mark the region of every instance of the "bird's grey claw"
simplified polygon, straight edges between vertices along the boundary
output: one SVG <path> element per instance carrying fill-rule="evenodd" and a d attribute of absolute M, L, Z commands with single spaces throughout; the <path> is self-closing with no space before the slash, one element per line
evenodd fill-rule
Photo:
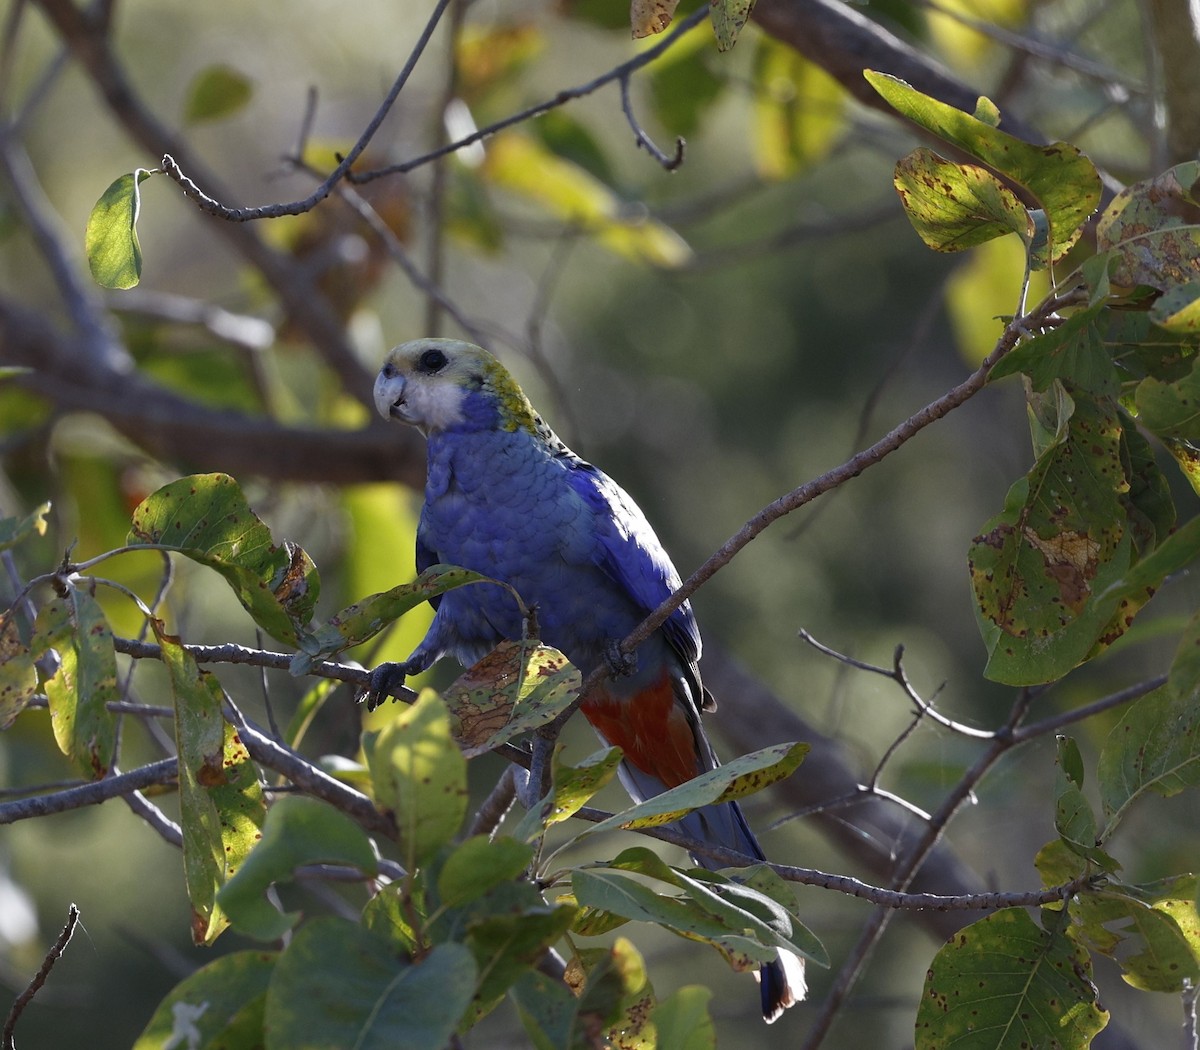
<path fill-rule="evenodd" d="M 407 662 L 388 662 L 379 665 L 370 672 L 367 688 L 363 698 L 368 711 L 372 711 L 380 706 L 390 697 L 395 697 L 403 687 L 408 676 L 415 672 Z"/>
<path fill-rule="evenodd" d="M 604 655 L 605 663 L 613 676 L 617 678 L 629 677 L 636 673 L 638 665 L 636 653 L 626 653 L 622 649 L 619 641 L 613 640 L 605 644 Z"/>

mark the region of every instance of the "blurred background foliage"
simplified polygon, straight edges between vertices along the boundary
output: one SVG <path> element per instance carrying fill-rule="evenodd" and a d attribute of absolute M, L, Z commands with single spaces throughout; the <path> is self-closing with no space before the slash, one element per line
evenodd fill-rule
<path fill-rule="evenodd" d="M 306 215 L 255 225 L 254 233 L 286 258 L 285 281 L 311 281 L 347 333 L 341 358 L 223 229 L 161 176 L 142 184 L 143 281 L 134 291 L 105 293 L 87 285 L 81 238 L 89 209 L 112 178 L 160 159 L 83 68 L 69 4 L 9 1 L 0 71 L 5 171 L 0 208 L 0 363 L 29 363 L 21 332 L 45 322 L 44 372 L 0 385 L 0 512 L 17 515 L 52 500 L 49 534 L 17 550 L 2 587 L 53 567 L 71 544 L 76 560 L 122 545 L 133 505 L 159 485 L 197 468 L 234 472 L 276 537 L 298 541 L 321 567 L 324 613 L 410 578 L 422 459 L 418 440 L 374 423 L 353 376 L 371 376 L 389 345 L 439 331 L 487 342 L 511 366 L 542 413 L 575 449 L 620 480 L 649 515 L 685 576 L 765 503 L 840 462 L 960 380 L 985 355 L 1018 302 L 1023 254 L 1006 240 L 955 257 L 929 253 L 905 221 L 890 179 L 914 137 L 897 120 L 854 101 L 836 74 L 804 58 L 777 28 L 790 4 L 776 0 L 732 51 L 719 55 L 704 23 L 630 80 L 632 106 L 646 132 L 667 155 L 686 136 L 685 162 L 670 174 L 635 144 L 614 83 L 435 164 L 359 186 L 392 235 L 392 251 L 335 198 Z M 881 466 L 766 532 L 694 599 L 709 647 L 731 654 L 790 707 L 837 741 L 864 778 L 911 717 L 895 685 L 822 656 L 796 638 L 800 628 L 853 657 L 888 666 L 899 643 L 915 686 L 960 721 L 992 728 L 1009 708 L 1012 690 L 986 681 L 965 556 L 969 543 L 1031 460 L 1022 391 L 1015 380 L 982 393 Z M 424 27 L 431 4 L 267 5 L 130 0 L 108 5 L 111 54 L 143 106 L 223 184 L 221 192 L 181 156 L 181 167 L 228 205 L 304 198 L 315 183 L 295 162 L 311 86 L 317 96 L 302 160 L 325 172 L 358 136 Z M 23 1046 L 128 1047 L 165 991 L 210 954 L 191 947 L 179 855 L 117 803 L 4 828 L 0 836 L 0 983 L 22 988 L 74 900 L 85 928 L 21 1024 Z M 1118 183 L 1141 177 L 1173 158 L 1164 111 L 1171 78 L 1156 50 L 1157 14 L 1129 0 L 876 0 L 855 9 L 1042 136 L 1076 143 Z M 603 73 L 658 40 L 630 43 L 626 8 L 609 0 L 552 3 L 455 3 L 358 169 L 405 160 Z M 1034 851 L 1052 835 L 1053 741 L 1042 739 L 1007 758 L 952 827 L 951 848 L 988 888 L 1035 887 Z M 934 940 L 913 922 L 896 922 L 830 1045 L 904 1046 Z M 1196 584 L 1185 576 L 1166 585 L 1148 614 L 1110 653 L 1037 701 L 1046 714 L 1143 679 L 1165 667 L 1181 619 L 1197 606 Z M 110 327 L 115 366 L 208 411 L 192 436 L 167 448 L 92 372 L 65 344 L 87 311 Z M 1196 801 L 1181 795 L 1128 822 L 1114 848 L 1132 879 L 1185 869 L 1200 847 Z M 639 940 L 659 992 L 699 979 L 718 989 L 711 1006 L 724 1044 L 741 1045 L 755 998 L 713 958 L 700 968 L 688 944 L 656 934 Z M 880 785 L 929 811 L 978 753 L 972 742 L 923 725 L 887 764 Z M 249 622 L 219 580 L 181 563 L 165 599 L 169 625 L 188 642 L 257 642 Z M 297 439 L 305 463 L 285 465 L 280 443 L 220 438 L 223 409 L 293 427 L 372 434 L 363 460 L 322 461 Z M 40 709 L 0 735 L 0 786 L 11 793 L 72 778 Z M 857 864 L 800 818 L 769 830 L 789 810 L 761 795 L 748 808 L 772 860 L 861 874 Z M 1168 1046 L 1179 1023 L 1173 997 L 1127 994 L 1114 971 L 1098 970 L 1103 1000 L 1142 1046 Z M 800 890 L 801 912 L 838 960 L 855 937 L 865 906 L 820 890 Z M 226 688 L 260 718 L 266 694 L 280 720 L 289 719 L 305 683 L 234 666 L 219 671 Z M 305 743 L 309 754 L 355 754 L 361 718 L 344 688 L 321 710 Z M 116 559 L 104 572 L 150 599 L 160 583 L 162 560 L 142 552 Z M 415 613 L 363 662 L 406 656 L 427 622 Z M 135 724 L 124 731 L 123 767 L 159 757 L 159 743 Z M 127 599 L 100 594 L 116 632 L 136 636 L 142 620 Z M 792 1046 L 807 1006 L 770 1030 L 755 1028 L 755 1046 Z M 445 292 L 454 310 L 436 305 L 396 262 L 398 253 Z M 502 767 L 490 759 L 473 764 L 472 784 L 482 797 Z M 727 694 L 712 728 L 756 715 Z M 1116 713 L 1077 727 L 1091 755 Z M 137 696 L 161 704 L 161 681 L 138 669 Z M 576 754 L 595 744 L 574 726 Z M 812 973 L 817 1002 L 829 976 Z"/>

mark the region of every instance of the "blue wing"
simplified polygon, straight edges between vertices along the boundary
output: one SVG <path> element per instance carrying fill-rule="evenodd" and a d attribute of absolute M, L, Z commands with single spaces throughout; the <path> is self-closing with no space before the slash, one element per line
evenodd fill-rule
<path fill-rule="evenodd" d="M 642 511 L 627 493 L 598 468 L 578 459 L 568 473 L 570 486 L 591 510 L 598 541 L 596 557 L 598 566 L 630 595 L 647 616 L 681 585 L 680 577 Z M 684 602 L 664 623 L 662 630 L 671 647 L 689 664 L 695 665 L 701 655 L 701 637 L 689 602 Z"/>

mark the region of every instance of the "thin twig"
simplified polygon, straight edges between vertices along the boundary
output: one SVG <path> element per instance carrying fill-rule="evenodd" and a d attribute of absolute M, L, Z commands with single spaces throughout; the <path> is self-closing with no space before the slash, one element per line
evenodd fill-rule
<path fill-rule="evenodd" d="M 25 990 L 18 996 L 9 1012 L 2 1034 L 0 1045 L 5 1050 L 15 1050 L 14 1032 L 16 1024 L 24 1010 L 46 981 L 52 968 L 63 954 L 72 937 L 80 916 L 78 908 L 73 902 L 69 907 L 67 920 L 55 943 L 46 954 L 39 969 Z"/>
<path fill-rule="evenodd" d="M 58 792 L 0 804 L 0 826 L 20 820 L 41 817 L 102 803 L 151 786 L 173 783 L 177 778 L 177 762 L 175 758 L 167 758 L 115 776 L 111 776 Z"/>
<path fill-rule="evenodd" d="M 824 872 L 818 869 L 764 862 L 758 858 L 705 841 L 694 839 L 668 826 L 630 829 L 718 862 L 724 867 L 747 867 L 764 863 L 783 879 L 800 884 L 826 889 L 863 899 L 889 910 L 981 911 L 1010 907 L 1032 907 L 1060 901 L 1085 885 L 1091 876 L 1085 875 L 1060 885 L 1041 890 L 1017 892 L 997 892 L 945 895 L 929 893 L 911 893 L 872 885 L 852 877 Z M 609 819 L 613 814 L 583 806 L 574 816 L 593 823 Z"/>
<path fill-rule="evenodd" d="M 619 78 L 622 110 L 635 136 L 635 140 L 638 146 L 647 150 L 664 169 L 670 172 L 677 170 L 683 162 L 685 151 L 685 140 L 681 137 L 677 137 L 674 155 L 667 155 L 653 142 L 637 120 L 633 111 L 630 93 L 630 77 L 627 73 Z"/>
<path fill-rule="evenodd" d="M 487 797 L 475 813 L 468 835 L 493 835 L 512 806 L 516 796 L 516 774 L 514 765 L 508 764 Z"/>
<path fill-rule="evenodd" d="M 475 131 L 461 138 L 413 159 L 368 172 L 350 172 L 346 178 L 352 183 L 362 183 L 386 176 L 408 172 L 487 138 L 507 128 L 539 116 L 573 100 L 584 97 L 615 81 L 619 81 L 656 59 L 675 43 L 687 32 L 708 17 L 708 8 L 701 6 L 677 24 L 677 28 L 659 43 L 586 83 L 559 91 L 552 97 Z"/>
<path fill-rule="evenodd" d="M 241 222 L 306 213 L 329 196 L 336 184 L 346 177 L 355 161 L 360 157 L 391 110 L 401 91 L 405 86 L 444 12 L 451 0 L 438 0 L 403 68 L 383 101 L 353 147 L 347 152 L 333 172 L 308 197 L 295 201 L 248 208 L 228 207 L 203 192 L 180 168 L 169 154 L 162 156 L 161 169 L 179 184 L 185 195 L 207 213 L 232 222 Z"/>

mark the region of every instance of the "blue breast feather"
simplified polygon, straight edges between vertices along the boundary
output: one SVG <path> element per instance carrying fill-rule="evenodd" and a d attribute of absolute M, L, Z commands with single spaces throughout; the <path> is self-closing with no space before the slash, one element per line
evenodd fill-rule
<path fill-rule="evenodd" d="M 434 433 L 429 442 L 429 472 L 417 543 L 417 570 L 439 562 L 461 565 L 512 584 L 527 604 L 536 604 L 541 638 L 561 650 L 585 673 L 598 663 L 606 643 L 621 639 L 678 586 L 680 578 L 640 509 L 610 477 L 569 452 L 555 450 L 529 431 L 491 431 Z M 475 661 L 503 638 L 519 638 L 522 624 L 513 598 L 501 588 L 473 585 L 445 594 L 438 605 L 437 624 L 450 652 L 465 664 Z M 684 603 L 664 625 L 665 640 L 686 665 L 700 658 L 700 636 L 689 604 Z"/>

